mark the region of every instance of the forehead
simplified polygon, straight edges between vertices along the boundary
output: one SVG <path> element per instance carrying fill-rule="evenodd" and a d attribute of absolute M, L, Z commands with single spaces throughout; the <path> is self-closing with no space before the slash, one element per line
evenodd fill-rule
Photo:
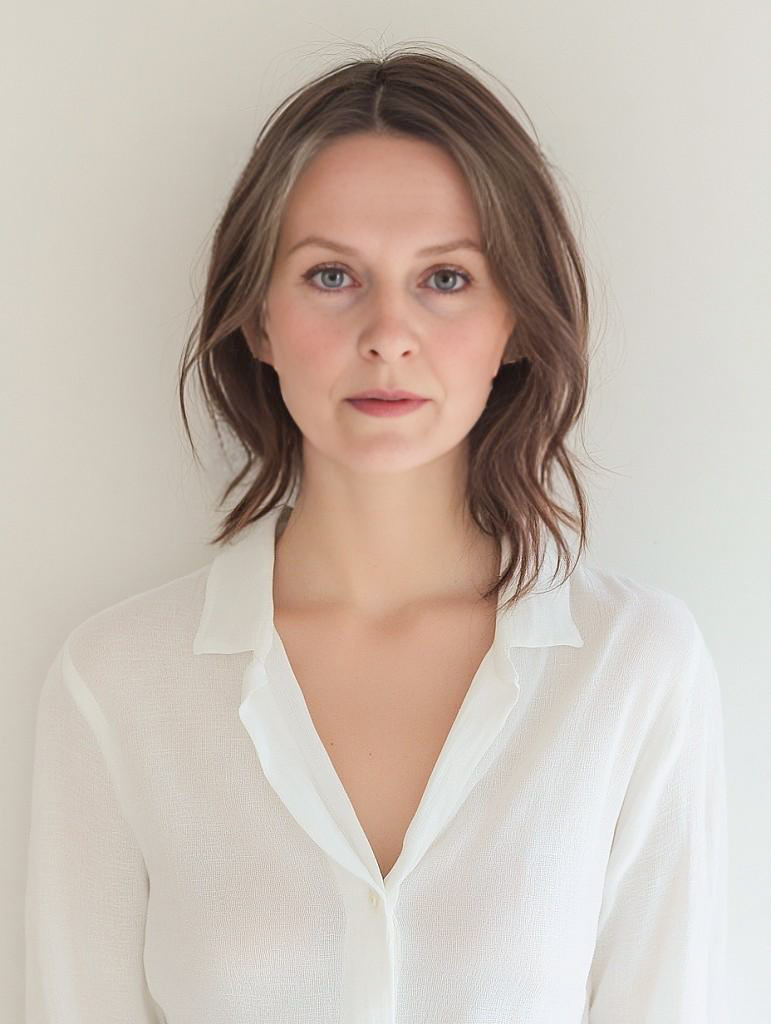
<path fill-rule="evenodd" d="M 410 251 L 454 237 L 468 236 L 480 244 L 478 217 L 472 194 L 463 173 L 452 157 L 437 145 L 420 139 L 357 135 L 334 140 L 315 156 L 304 169 L 291 191 L 282 221 L 282 247 L 287 250 L 307 234 L 316 234 L 345 242 L 362 251 L 385 243 L 397 247 L 406 246 Z"/>

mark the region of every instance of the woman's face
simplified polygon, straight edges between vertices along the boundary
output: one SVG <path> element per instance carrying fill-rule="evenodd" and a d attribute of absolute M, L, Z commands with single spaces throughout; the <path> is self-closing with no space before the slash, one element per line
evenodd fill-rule
<path fill-rule="evenodd" d="M 482 414 L 516 319 L 493 284 L 483 253 L 465 245 L 464 240 L 482 246 L 477 215 L 465 179 L 454 161 L 438 146 L 421 140 L 359 134 L 336 140 L 312 160 L 296 183 L 286 208 L 265 304 L 264 323 L 267 338 L 261 342 L 247 330 L 251 352 L 275 368 L 285 404 L 304 437 L 304 459 L 315 450 L 350 469 L 370 473 L 410 470 L 455 451 Z M 373 388 L 408 391 L 429 399 L 413 412 L 389 417 L 368 415 L 347 401 L 351 395 Z M 443 253 L 421 252 L 439 246 L 449 246 Z"/>

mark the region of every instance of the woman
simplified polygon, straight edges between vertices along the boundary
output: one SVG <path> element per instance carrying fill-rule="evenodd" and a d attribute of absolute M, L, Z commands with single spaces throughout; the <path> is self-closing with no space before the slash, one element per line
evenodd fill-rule
<path fill-rule="evenodd" d="M 183 418 L 185 376 L 195 366 L 215 422 L 223 419 L 246 454 L 224 496 L 247 484 L 214 540 L 221 548 L 207 566 L 97 613 L 67 636 L 45 680 L 38 715 L 27 896 L 28 1022 L 254 1022 L 658 1024 L 723 1021 L 726 820 L 721 698 L 714 664 L 690 609 L 673 594 L 587 565 L 585 500 L 565 439 L 583 411 L 587 379 L 587 294 L 583 264 L 546 159 L 506 107 L 463 65 L 434 51 L 403 49 L 384 58 L 347 62 L 296 91 L 269 119 L 231 195 L 215 236 L 202 315 L 188 344 L 179 387 Z M 576 501 L 574 514 L 554 494 L 558 467 Z M 577 529 L 576 553 L 559 526 Z"/>

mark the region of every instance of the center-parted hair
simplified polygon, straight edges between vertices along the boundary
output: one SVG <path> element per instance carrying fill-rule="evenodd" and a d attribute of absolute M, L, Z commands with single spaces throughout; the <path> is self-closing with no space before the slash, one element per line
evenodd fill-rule
<path fill-rule="evenodd" d="M 421 139 L 442 147 L 456 162 L 467 180 L 477 211 L 489 272 L 517 319 L 484 409 L 469 434 L 466 497 L 469 514 L 483 533 L 510 542 L 511 558 L 485 597 L 491 597 L 517 577 L 509 605 L 532 589 L 540 569 L 545 531 L 551 532 L 567 576 L 572 571 L 570 548 L 560 527 L 577 532 L 576 562 L 587 544 L 586 500 L 565 438 L 584 410 L 588 378 L 588 308 L 586 270 L 550 162 L 510 110 L 463 63 L 431 46 L 401 46 L 385 55 L 347 61 L 318 76 L 289 95 L 266 120 L 214 231 L 201 310 L 181 358 L 178 394 L 186 433 L 197 458 L 185 408 L 185 378 L 194 367 L 202 388 L 205 408 L 217 431 L 223 423 L 244 453 L 244 462 L 222 493 L 220 509 L 238 486 L 244 490 L 209 543 L 222 544 L 295 492 L 302 482 L 302 435 L 283 401 L 275 368 L 253 356 L 241 327 L 247 323 L 263 334 L 263 309 L 287 199 L 299 175 L 321 149 L 342 136 L 364 133 Z M 556 496 L 557 470 L 567 482 L 575 509 L 561 505 Z"/>

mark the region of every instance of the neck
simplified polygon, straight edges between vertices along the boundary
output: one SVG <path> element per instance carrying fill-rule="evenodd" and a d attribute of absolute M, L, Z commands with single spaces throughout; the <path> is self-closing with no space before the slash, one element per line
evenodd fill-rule
<path fill-rule="evenodd" d="M 411 496 L 384 502 L 369 501 L 362 504 L 320 500 L 305 496 L 297 501 L 276 541 L 276 560 L 274 570 L 274 600 L 277 606 L 298 610 L 330 609 L 378 617 L 409 609 L 438 604 L 481 603 L 481 596 L 499 574 L 501 552 L 496 540 L 483 534 L 467 515 L 464 504 L 448 516 L 448 503 Z"/>

